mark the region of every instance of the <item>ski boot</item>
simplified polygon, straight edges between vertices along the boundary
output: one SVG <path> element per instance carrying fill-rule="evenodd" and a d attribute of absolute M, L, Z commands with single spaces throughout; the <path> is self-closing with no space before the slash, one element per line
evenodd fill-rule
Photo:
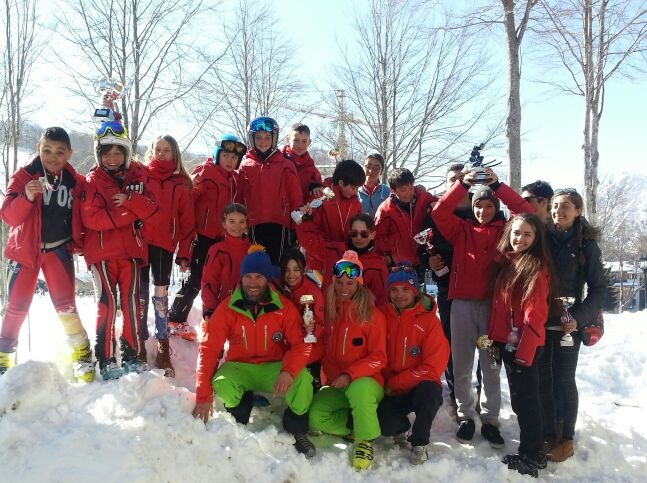
<path fill-rule="evenodd" d="M 184 322 L 168 322 L 169 335 L 178 336 L 186 340 L 191 341 L 197 341 L 197 332 L 194 327 L 191 326 Z"/>
<path fill-rule="evenodd" d="M 92 352 L 89 341 L 86 339 L 83 343 L 76 345 L 72 345 L 72 351 L 71 355 L 73 374 L 77 381 L 86 383 L 93 382 L 95 378 L 95 363 L 92 359 Z"/>
<path fill-rule="evenodd" d="M 15 353 L 0 352 L 0 375 L 4 374 L 6 371 L 14 365 Z"/>
<path fill-rule="evenodd" d="M 110 358 L 112 359 L 99 361 L 100 373 L 104 381 L 111 380 L 120 378 L 122 374 L 122 370 L 119 366 L 114 358 Z"/>
<path fill-rule="evenodd" d="M 374 458 L 374 444 L 372 440 L 356 440 L 354 447 L 354 453 L 352 465 L 357 470 L 363 470 L 368 469 Z"/>
<path fill-rule="evenodd" d="M 136 357 L 128 360 L 122 361 L 122 371 L 123 375 L 131 373 L 139 374 L 148 370 L 148 366 Z"/>

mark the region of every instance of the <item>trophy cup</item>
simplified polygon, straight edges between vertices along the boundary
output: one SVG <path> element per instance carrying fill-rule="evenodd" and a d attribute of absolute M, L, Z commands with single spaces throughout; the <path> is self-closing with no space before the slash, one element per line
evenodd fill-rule
<path fill-rule="evenodd" d="M 491 360 L 490 363 L 490 367 L 495 370 L 498 366 L 499 353 L 498 347 L 494 345 L 494 341 L 487 336 L 489 335 L 482 335 L 477 338 L 476 344 L 478 349 L 486 349 Z"/>
<path fill-rule="evenodd" d="M 484 143 L 480 143 L 482 144 L 473 147 L 470 157 L 468 162 L 463 170 L 464 174 L 465 173 L 472 171 L 476 172 L 475 182 L 482 184 L 487 182 L 488 176 L 484 168 L 483 161 L 484 158 L 481 154 L 481 150 L 484 149 L 485 145 Z"/>
<path fill-rule="evenodd" d="M 316 343 L 318 338 L 313 334 L 314 326 L 314 314 L 309 305 L 314 303 L 314 297 L 311 295 L 302 295 L 299 300 L 301 305 L 305 306 L 303 313 L 304 326 L 305 326 L 307 334 L 304 338 L 304 343 Z"/>
<path fill-rule="evenodd" d="M 431 255 L 437 255 L 438 253 L 435 247 L 431 242 L 433 235 L 433 231 L 430 227 L 414 235 L 414 241 L 418 244 L 426 247 L 426 251 Z M 445 265 L 442 269 L 433 271 L 439 277 L 449 273 L 450 269 Z"/>
<path fill-rule="evenodd" d="M 574 305 L 575 301 L 575 297 L 558 297 L 562 304 L 563 314 L 563 318 L 569 323 L 573 318 L 568 309 L 569 309 Z M 573 339 L 570 333 L 565 333 L 560 341 L 560 346 L 565 347 L 572 347 L 574 344 Z"/>
<path fill-rule="evenodd" d="M 308 207 L 312 209 L 322 206 L 324 200 L 330 200 L 334 199 L 335 195 L 333 191 L 330 187 L 323 188 L 323 196 L 314 199 L 308 203 Z M 291 212 L 291 217 L 293 221 L 297 224 L 302 224 L 304 214 L 299 210 L 295 210 Z"/>
<path fill-rule="evenodd" d="M 97 92 L 101 97 L 102 107 L 95 109 L 93 119 L 98 123 L 106 121 L 111 121 L 120 120 L 121 116 L 115 107 L 115 103 L 122 95 L 124 88 L 124 83 L 121 81 L 109 78 L 104 78 L 97 82 L 95 85 Z"/>

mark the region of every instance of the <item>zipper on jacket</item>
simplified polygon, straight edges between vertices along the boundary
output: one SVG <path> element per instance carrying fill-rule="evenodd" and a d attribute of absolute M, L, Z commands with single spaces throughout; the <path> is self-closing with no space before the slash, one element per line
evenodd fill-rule
<path fill-rule="evenodd" d="M 405 337 L 404 339 L 403 346 L 402 363 L 402 367 L 404 367 L 405 363 L 406 354 L 407 342 L 408 337 Z"/>
<path fill-rule="evenodd" d="M 172 236 L 173 241 L 175 238 L 176 225 L 176 221 L 173 217 Z"/>
<path fill-rule="evenodd" d="M 103 248 L 102 233 L 102 231 L 99 232 L 99 236 L 100 246 L 103 251 L 104 246 Z"/>
<path fill-rule="evenodd" d="M 267 324 L 265 324 L 264 327 L 264 351 L 267 352 Z"/>
<path fill-rule="evenodd" d="M 205 229 L 207 228 L 208 222 L 209 213 L 209 209 L 207 209 L 205 217 L 204 228 Z"/>
<path fill-rule="evenodd" d="M 248 346 L 245 327 L 244 324 L 242 327 L 242 331 L 243 339 L 246 351 L 248 351 Z"/>
<path fill-rule="evenodd" d="M 342 356 L 345 355 L 346 341 L 347 341 L 348 327 L 346 327 L 344 333 L 342 351 Z"/>

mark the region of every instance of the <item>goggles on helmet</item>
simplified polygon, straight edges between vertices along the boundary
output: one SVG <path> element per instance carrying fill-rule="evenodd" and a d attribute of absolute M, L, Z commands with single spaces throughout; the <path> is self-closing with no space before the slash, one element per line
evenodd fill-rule
<path fill-rule="evenodd" d="M 333 269 L 333 277 L 340 278 L 344 275 L 351 279 L 357 278 L 361 276 L 361 270 L 359 266 L 352 262 L 343 260 L 336 263 Z"/>

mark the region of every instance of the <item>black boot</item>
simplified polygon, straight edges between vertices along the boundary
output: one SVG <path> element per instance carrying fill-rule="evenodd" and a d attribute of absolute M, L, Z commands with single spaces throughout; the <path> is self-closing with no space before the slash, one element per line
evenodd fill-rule
<path fill-rule="evenodd" d="M 253 407 L 253 392 L 249 391 L 246 391 L 240 401 L 239 405 L 231 408 L 225 408 L 229 413 L 233 415 L 236 421 L 241 424 L 247 424 Z"/>

